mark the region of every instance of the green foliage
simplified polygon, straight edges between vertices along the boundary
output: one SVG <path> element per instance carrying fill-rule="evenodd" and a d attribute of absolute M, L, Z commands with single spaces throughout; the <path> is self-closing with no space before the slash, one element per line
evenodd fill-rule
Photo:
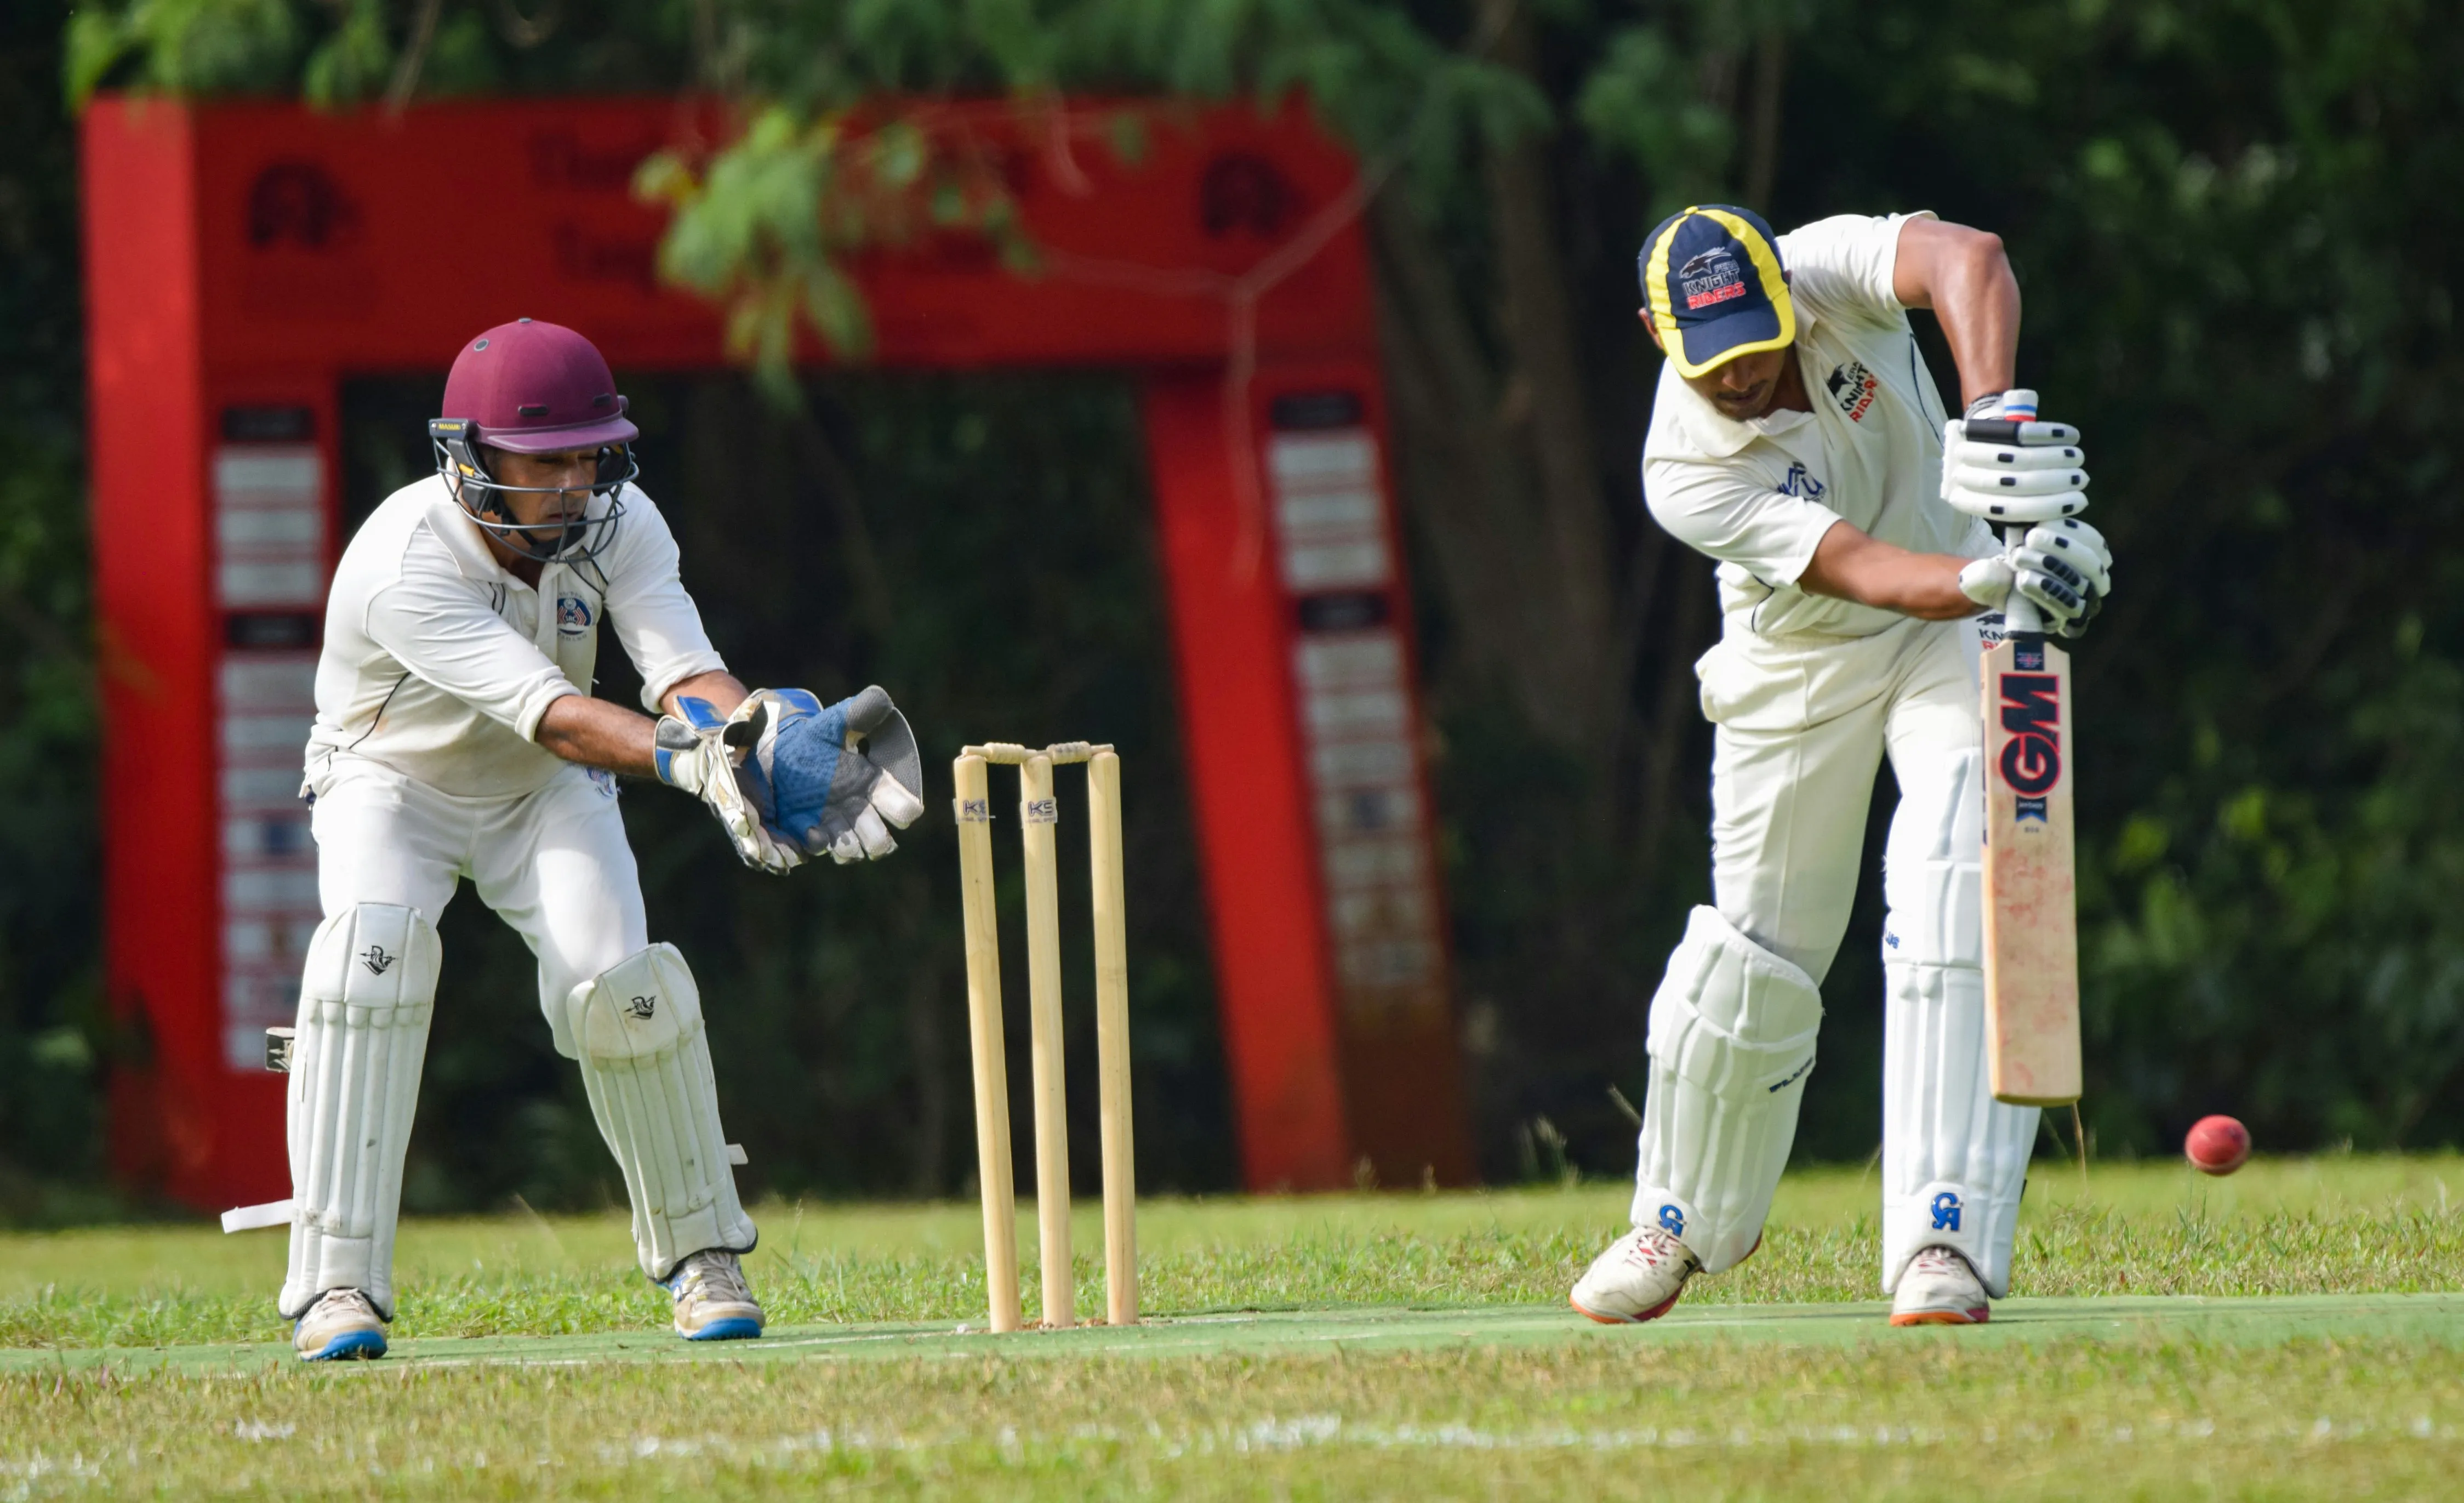
<path fill-rule="evenodd" d="M 1574 100 L 1574 117 L 1607 155 L 1627 161 L 1652 188 L 1656 206 L 1664 214 L 1704 199 L 1724 181 L 1737 133 L 1732 116 L 1704 99 L 1690 85 L 1696 62 L 1660 26 L 1642 25 L 1622 30 L 1615 37 L 1601 65 L 1584 83 Z"/>
<path fill-rule="evenodd" d="M 54 1196 L 35 1180 L 72 1183 L 94 1176 L 100 1160 L 99 1083 L 113 1045 L 100 999 L 96 726 L 83 486 L 81 350 L 72 143 L 57 104 L 58 40 L 51 20 L 20 6 L 0 13 L 0 128 L 11 144 L 0 172 L 0 1217 L 22 1215 Z"/>
<path fill-rule="evenodd" d="M 331 35 L 310 55 L 302 71 L 301 92 L 308 99 L 320 104 L 343 103 L 375 95 L 388 77 L 395 61 L 391 43 L 386 33 L 385 0 L 346 0 Z"/>
<path fill-rule="evenodd" d="M 1014 269 L 1024 271 L 1033 260 L 998 163 L 964 132 L 945 134 L 930 109 L 906 107 L 877 125 L 834 113 L 809 123 L 775 105 L 758 114 L 742 136 L 697 172 L 681 152 L 658 152 L 639 169 L 637 192 L 670 206 L 674 217 L 659 251 L 662 275 L 726 307 L 729 351 L 751 365 L 774 401 L 792 404 L 799 319 L 819 333 L 828 353 L 844 361 L 862 361 L 870 352 L 871 329 L 863 298 L 847 268 L 849 257 L 870 252 L 896 253 L 931 234 L 975 235 L 992 240 Z"/>
<path fill-rule="evenodd" d="M 1022 273 L 1035 264 L 996 164 L 934 100 L 987 91 L 1008 97 L 1030 123 L 1068 129 L 1056 105 L 1059 90 L 1120 89 L 1214 99 L 1250 97 L 1269 107 L 1299 95 L 1365 149 L 1383 150 L 1409 135 L 1414 144 L 1529 131 L 1546 122 L 1548 108 L 1521 78 L 1451 50 L 1395 7 L 1346 0 L 1189 5 L 1164 0 L 905 0 L 894 6 L 855 1 L 737 18 L 730 83 L 759 104 L 742 135 L 701 166 L 667 153 L 646 165 L 638 188 L 676 210 L 661 259 L 663 274 L 726 306 L 731 347 L 752 364 L 774 397 L 784 394 L 801 327 L 812 329 L 833 354 L 862 358 L 869 333 L 847 266 L 853 256 L 913 245 L 918 226 L 985 237 Z M 1110 136 L 1117 147 L 1134 147 L 1135 116 L 1117 111 Z M 865 124 L 847 116 L 860 105 L 884 121 Z"/>
<path fill-rule="evenodd" d="M 70 102 L 79 105 L 107 80 L 122 79 L 183 95 L 281 91 L 291 86 L 300 34 L 297 8 L 286 0 L 131 0 L 125 7 L 81 6 L 68 16 L 63 77 Z"/>

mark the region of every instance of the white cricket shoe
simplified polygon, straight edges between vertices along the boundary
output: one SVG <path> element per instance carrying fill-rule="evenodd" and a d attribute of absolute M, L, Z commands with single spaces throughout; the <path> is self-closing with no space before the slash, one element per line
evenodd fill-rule
<path fill-rule="evenodd" d="M 1702 1265 L 1673 1235 L 1658 1226 L 1638 1227 L 1617 1240 L 1595 1259 L 1570 1293 L 1570 1303 L 1580 1313 L 1600 1323 L 1638 1323 L 1662 1316 L 1676 1302 L 1684 1283 Z"/>
<path fill-rule="evenodd" d="M 388 1350 L 383 1321 L 366 1293 L 353 1288 L 326 1291 L 295 1323 L 294 1345 L 302 1360 L 326 1360 L 379 1358 Z"/>
<path fill-rule="evenodd" d="M 1989 1295 L 1965 1255 L 1947 1247 L 1931 1246 L 1919 1249 L 1902 1275 L 1896 1290 L 1890 1322 L 1893 1326 L 1953 1325 L 1988 1322 L 1991 1313 Z"/>
<path fill-rule="evenodd" d="M 673 1295 L 673 1329 L 684 1338 L 696 1341 L 751 1338 L 760 1336 L 765 1315 L 749 1290 L 736 1251 L 709 1249 L 687 1256 L 663 1284 Z"/>

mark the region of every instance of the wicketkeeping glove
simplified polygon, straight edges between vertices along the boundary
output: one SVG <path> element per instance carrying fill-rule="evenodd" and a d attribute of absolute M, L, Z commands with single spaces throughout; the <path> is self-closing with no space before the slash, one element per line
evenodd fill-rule
<path fill-rule="evenodd" d="M 1960 586 L 1967 597 L 1991 609 L 2002 610 L 2014 591 L 2036 605 L 2049 628 L 2067 637 L 2080 636 L 2110 592 L 2110 552 L 2100 532 L 2078 519 L 2062 519 L 2035 525 L 2000 554 L 1970 563 L 1960 574 Z"/>
<path fill-rule="evenodd" d="M 1956 510 L 2004 527 L 2037 523 L 2077 515 L 2085 508 L 2088 477 L 2077 429 L 2065 424 L 2012 420 L 2002 417 L 2002 393 L 1973 403 L 1965 417 L 1945 425 L 1941 498 Z M 2026 392 L 2028 413 L 2032 420 L 2034 392 Z"/>
<path fill-rule="evenodd" d="M 757 717 L 761 707 L 749 698 L 732 717 L 721 716 L 708 700 L 681 696 L 677 705 L 684 715 L 661 717 L 655 728 L 654 769 L 660 780 L 700 797 L 718 820 L 741 861 L 753 869 L 780 875 L 802 863 L 802 852 L 766 830 L 747 787 L 742 763 L 761 729 Z"/>
<path fill-rule="evenodd" d="M 889 827 L 906 828 L 923 813 L 921 758 L 911 728 L 885 690 L 872 685 L 852 697 L 825 708 L 808 690 L 759 691 L 754 698 L 763 704 L 762 726 L 746 770 L 756 806 L 775 839 L 815 856 L 826 851 L 841 864 L 886 855 L 896 848 Z"/>

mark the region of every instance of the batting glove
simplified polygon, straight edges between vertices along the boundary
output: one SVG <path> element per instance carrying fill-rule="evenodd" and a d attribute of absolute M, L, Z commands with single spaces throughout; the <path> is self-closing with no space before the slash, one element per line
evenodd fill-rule
<path fill-rule="evenodd" d="M 2003 610 L 2014 591 L 2038 607 L 2048 627 L 2065 637 L 2080 636 L 2110 592 L 2111 556 L 2105 541 L 2094 527 L 2075 519 L 2061 519 L 2034 526 L 2002 553 L 1971 563 L 1959 575 L 1963 594 L 1989 609 Z"/>
<path fill-rule="evenodd" d="M 2028 525 L 2075 516 L 2088 504 L 2084 493 L 2089 480 L 2077 429 L 2065 424 L 2002 418 L 2001 393 L 1971 403 L 1966 417 L 1946 424 L 1940 497 L 1954 509 L 2000 526 Z"/>

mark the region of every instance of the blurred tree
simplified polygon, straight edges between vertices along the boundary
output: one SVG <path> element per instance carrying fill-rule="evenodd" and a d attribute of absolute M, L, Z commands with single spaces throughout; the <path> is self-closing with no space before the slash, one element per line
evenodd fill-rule
<path fill-rule="evenodd" d="M 1493 1166 L 1510 1169 L 1510 1124 L 1545 1113 L 1569 1132 L 1577 1162 L 1617 1173 L 1631 1151 L 1601 1086 L 1639 1076 L 1641 1009 L 1683 908 L 1702 892 L 1703 750 L 1689 665 L 1713 631 L 1707 564 L 1665 542 L 1636 506 L 1634 465 L 1657 363 L 1633 320 L 1632 250 L 1658 215 L 1692 200 L 1746 199 L 1781 222 L 1924 206 L 2004 234 L 2029 296 L 2021 370 L 2087 432 L 2102 525 L 2122 551 L 2122 593 L 2080 654 L 2092 1127 L 2106 1149 L 2153 1149 L 2204 1109 L 2234 1109 L 2270 1143 L 2454 1141 L 2464 1137 L 2464 929 L 2449 897 L 2464 861 L 2464 812 L 2445 775 L 2463 754 L 2464 611 L 2455 595 L 2455 332 L 2464 30 L 2421 1 L 2025 0 L 1985 10 L 1936 0 L 908 0 L 901 5 L 641 0 L 524 14 L 499 0 L 130 0 L 83 10 L 70 38 L 69 85 L 299 90 L 327 102 L 488 88 L 695 87 L 737 100 L 747 131 L 711 159 L 668 163 L 651 184 L 679 206 L 668 267 L 739 310 L 749 358 L 781 352 L 799 319 L 850 345 L 862 328 L 834 265 L 898 217 L 829 219 L 894 177 L 930 211 L 966 164 L 898 155 L 897 114 L 850 131 L 849 105 L 894 93 L 918 121 L 938 99 L 995 93 L 1045 111 L 1063 91 L 1306 97 L 1363 155 L 1403 480 L 1446 751 L 1441 769 L 1464 984 Z M 1807 1111 L 1811 1151 L 1858 1157 L 1872 1143 L 1877 1040 L 1871 896 L 1831 984 L 1834 1035 Z M 1001 234 L 997 202 L 975 201 L 962 222 Z"/>
<path fill-rule="evenodd" d="M 0 13 L 0 125 L 12 144 L 0 173 L 0 1215 L 37 1215 L 99 1167 L 99 1070 L 113 1045 L 99 1003 L 93 670 L 82 490 L 82 349 L 77 287 L 73 133 L 56 101 L 59 12 L 20 5 Z"/>

